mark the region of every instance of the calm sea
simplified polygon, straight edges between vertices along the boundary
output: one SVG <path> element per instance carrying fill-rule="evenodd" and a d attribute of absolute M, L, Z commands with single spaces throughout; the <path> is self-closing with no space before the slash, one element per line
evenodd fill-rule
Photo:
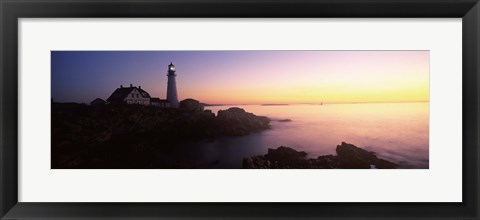
<path fill-rule="evenodd" d="M 378 157 L 398 163 L 403 168 L 428 168 L 429 164 L 429 103 L 373 103 L 367 104 L 282 105 L 265 106 L 259 105 L 244 105 L 236 106 L 258 115 L 266 116 L 272 119 L 271 129 L 241 137 L 229 137 L 217 139 L 213 141 L 202 141 L 181 146 L 182 155 L 178 155 L 178 162 L 189 167 L 204 168 L 241 168 L 243 158 L 267 153 L 268 148 L 276 148 L 280 146 L 288 146 L 300 151 L 306 151 L 309 157 L 315 158 L 320 155 L 335 154 L 335 148 L 343 141 L 376 153 Z M 235 106 L 210 106 L 205 108 L 216 113 L 220 110 Z M 290 122 L 279 122 L 283 119 L 290 119 Z"/>

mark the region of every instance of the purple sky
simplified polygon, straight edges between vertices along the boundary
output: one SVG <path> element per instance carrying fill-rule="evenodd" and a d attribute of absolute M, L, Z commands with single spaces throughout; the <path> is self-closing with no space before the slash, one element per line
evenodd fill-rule
<path fill-rule="evenodd" d="M 51 55 L 52 77 L 52 98 L 58 102 L 83 102 L 88 103 L 97 97 L 105 99 L 117 88 L 121 85 L 127 86 L 131 84 L 142 87 L 153 97 L 166 98 L 167 66 L 172 61 L 177 67 L 177 88 L 180 100 L 187 98 L 194 98 L 207 103 L 249 104 L 268 103 L 300 103 L 339 102 L 384 102 L 429 101 L 429 51 L 53 51 Z"/>

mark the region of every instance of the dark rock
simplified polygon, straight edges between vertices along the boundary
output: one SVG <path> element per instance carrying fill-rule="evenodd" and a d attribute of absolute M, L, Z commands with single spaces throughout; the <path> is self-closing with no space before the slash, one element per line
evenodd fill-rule
<path fill-rule="evenodd" d="M 152 106 L 130 105 L 113 105 L 91 106 L 69 103 L 52 103 L 52 168 L 86 168 L 90 167 L 99 168 L 160 168 L 177 167 L 178 165 L 163 162 L 155 158 L 155 152 L 168 151 L 180 142 L 207 140 L 212 140 L 217 137 L 243 135 L 269 128 L 269 118 L 256 116 L 241 109 L 228 109 L 216 117 L 211 111 L 202 109 L 196 100 L 185 101 L 181 109 L 165 108 L 157 108 Z"/>
<path fill-rule="evenodd" d="M 198 101 L 194 99 L 189 98 L 181 101 L 180 100 L 179 107 L 180 109 L 188 111 L 202 111 L 204 110 L 204 106 Z"/>
<path fill-rule="evenodd" d="M 230 135 L 244 135 L 261 130 L 267 129 L 270 127 L 269 122 L 270 124 L 270 119 L 266 117 L 262 116 L 257 116 L 252 113 L 248 113 L 243 109 L 237 107 L 233 107 L 226 110 L 222 110 L 218 111 L 217 120 L 218 125 L 222 128 L 224 133 Z"/>
<path fill-rule="evenodd" d="M 342 162 L 343 168 L 352 169 L 366 169 L 370 168 L 370 165 L 374 164 L 376 160 L 378 160 L 376 156 L 372 153 L 364 150 L 353 145 L 342 142 L 340 146 L 339 144 L 336 149 L 337 155 Z"/>
<path fill-rule="evenodd" d="M 301 151 L 297 151 L 291 148 L 282 146 L 276 149 L 268 149 L 268 153 L 263 156 L 256 156 L 243 159 L 243 168 L 256 169 L 370 169 L 372 164 L 375 168 L 382 169 L 392 169 L 398 167 L 398 165 L 386 160 L 377 158 L 374 153 L 366 151 L 351 144 L 342 142 L 342 144 L 337 146 L 337 155 L 324 155 L 314 159 L 306 159 L 307 152 Z"/>
<path fill-rule="evenodd" d="M 293 120 L 289 119 L 282 119 L 278 120 L 278 122 L 290 122 Z"/>
<path fill-rule="evenodd" d="M 273 164 L 263 156 L 254 156 L 256 157 L 244 158 L 242 164 L 243 168 L 248 168 L 253 169 L 251 168 L 260 169 L 268 169 L 275 168 L 271 165 Z"/>
<path fill-rule="evenodd" d="M 266 159 L 268 159 L 274 161 L 279 161 L 298 160 L 304 160 L 307 155 L 307 153 L 303 151 L 297 151 L 291 148 L 283 146 L 281 146 L 276 149 L 273 149 L 269 148 L 268 151 L 267 155 L 265 155 Z"/>
<path fill-rule="evenodd" d="M 399 166 L 389 161 L 377 158 L 374 152 L 369 152 L 365 150 L 348 143 L 342 142 L 340 146 L 339 144 L 336 149 L 337 154 L 342 164 L 342 168 L 351 169 L 369 169 L 373 164 L 375 168 L 382 169 L 391 169 Z"/>

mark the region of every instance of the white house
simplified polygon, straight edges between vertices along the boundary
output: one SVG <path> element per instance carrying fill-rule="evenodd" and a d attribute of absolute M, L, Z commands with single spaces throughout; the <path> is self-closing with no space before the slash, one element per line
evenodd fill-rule
<path fill-rule="evenodd" d="M 150 99 L 151 99 L 150 95 L 139 86 L 138 88 L 131 85 L 130 83 L 130 87 L 123 87 L 122 85 L 113 92 L 107 100 L 108 104 L 133 104 L 146 105 L 150 105 Z"/>

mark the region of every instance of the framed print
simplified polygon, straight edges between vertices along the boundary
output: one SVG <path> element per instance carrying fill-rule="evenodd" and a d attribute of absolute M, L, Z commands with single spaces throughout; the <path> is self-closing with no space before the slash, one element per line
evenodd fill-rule
<path fill-rule="evenodd" d="M 8 1 L 2 1 L 1 118 L 1 219 L 49 218 L 152 218 L 341 219 L 385 218 L 390 219 L 478 219 L 478 178 L 479 10 L 478 1 L 324 1 L 161 1 L 98 1 L 80 0 L 48 1 Z"/>
<path fill-rule="evenodd" d="M 51 51 L 52 124 L 51 169 L 229 169 L 250 168 L 283 169 L 429 169 L 429 126 L 428 122 L 429 94 L 429 51 L 364 51 L 220 50 L 205 51 Z M 166 77 L 159 77 L 159 62 L 169 58 L 176 62 L 165 63 Z M 122 82 L 122 78 L 143 83 L 117 86 L 112 82 Z M 337 143 L 342 138 L 373 149 L 366 150 L 344 141 Z M 94 98 L 101 94 L 109 94 L 108 98 Z M 104 87 L 91 93 L 81 92 Z M 280 147 L 268 149 L 262 147 L 276 145 Z M 397 134 L 390 136 L 390 130 L 397 130 Z M 141 71 L 145 66 L 151 66 L 150 70 Z M 349 86 L 346 92 L 338 88 Z M 331 81 L 320 87 L 316 84 Z M 130 63 L 126 67 L 120 63 Z M 129 118 L 139 114 L 135 119 Z"/>

